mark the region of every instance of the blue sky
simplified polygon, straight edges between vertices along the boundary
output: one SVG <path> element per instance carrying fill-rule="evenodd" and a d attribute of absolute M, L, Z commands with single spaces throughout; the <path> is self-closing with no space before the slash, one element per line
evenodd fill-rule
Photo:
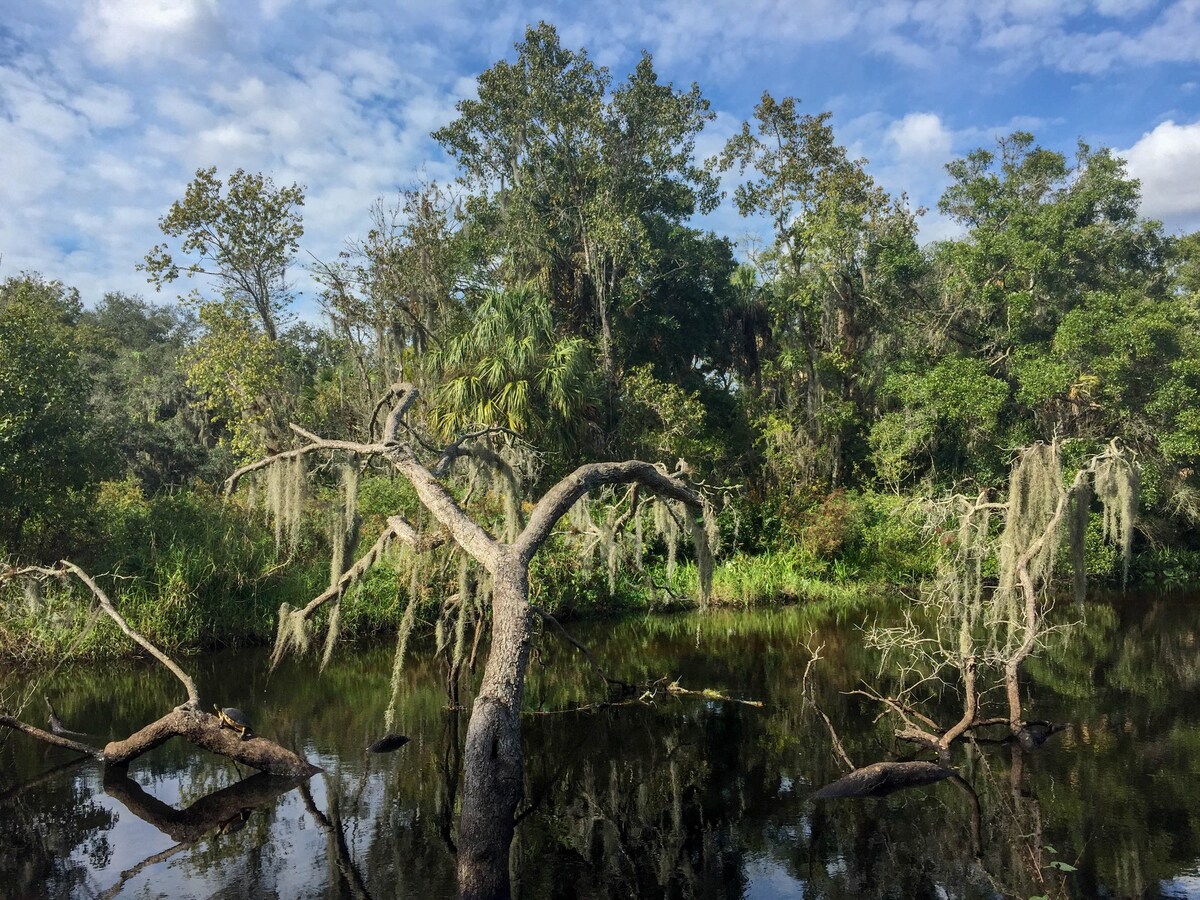
<path fill-rule="evenodd" d="M 1118 150 L 1143 183 L 1143 212 L 1176 231 L 1200 229 L 1200 0 L 828 0 L 620 3 L 415 2 L 359 3 L 349 0 L 0 0 L 0 278 L 32 270 L 78 287 L 89 304 L 111 289 L 155 296 L 134 266 L 160 237 L 155 224 L 200 166 L 263 171 L 280 183 L 300 182 L 308 187 L 301 257 L 328 259 L 368 228 L 369 206 L 423 179 L 449 180 L 455 172 L 428 133 L 453 118 L 455 101 L 473 92 L 475 75 L 500 58 L 510 57 L 527 24 L 543 19 L 558 25 L 564 45 L 585 48 L 620 79 L 632 69 L 642 49 L 652 52 L 660 77 L 684 86 L 696 80 L 719 115 L 700 138 L 699 155 L 714 153 L 751 110 L 763 90 L 800 97 L 806 112 L 832 111 L 836 134 L 884 186 L 932 209 L 945 183 L 943 164 L 1018 127 L 1033 131 L 1043 145 L 1070 152 L 1078 139 Z M 702 224 L 737 238 L 757 230 L 726 205 Z M 954 227 L 932 212 L 921 221 L 924 240 L 948 236 Z M 300 269 L 294 275 L 305 313 L 313 313 L 312 283 Z"/>

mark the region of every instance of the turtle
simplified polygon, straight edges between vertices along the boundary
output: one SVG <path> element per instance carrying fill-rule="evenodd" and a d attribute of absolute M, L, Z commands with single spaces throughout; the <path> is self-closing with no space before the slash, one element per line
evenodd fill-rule
<path fill-rule="evenodd" d="M 227 727 L 239 733 L 240 739 L 244 741 L 253 736 L 252 726 L 246 714 L 239 709 L 231 707 L 221 709 L 214 705 L 214 709 L 222 727 Z"/>

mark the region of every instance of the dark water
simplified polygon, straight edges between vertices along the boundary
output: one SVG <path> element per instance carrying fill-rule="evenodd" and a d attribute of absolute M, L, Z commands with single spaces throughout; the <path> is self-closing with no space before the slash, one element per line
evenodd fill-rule
<path fill-rule="evenodd" d="M 576 714 L 538 714 L 594 699 L 601 686 L 576 653 L 548 634 L 533 662 L 524 727 L 529 808 L 519 823 L 513 857 L 517 897 L 867 898 L 1200 897 L 1200 599 L 1142 599 L 1069 610 L 1081 623 L 1030 667 L 1027 715 L 1069 725 L 1034 754 L 1009 744 L 966 745 L 953 758 L 963 778 L 872 800 L 813 801 L 814 789 L 841 776 L 826 727 L 803 702 L 804 643 L 825 646 L 814 676 L 817 696 L 857 765 L 883 760 L 896 748 L 869 702 L 842 693 L 867 680 L 886 689 L 876 658 L 862 648 L 859 612 L 840 622 L 803 609 L 593 623 L 576 629 L 611 670 L 630 681 L 670 675 L 687 687 L 765 701 L 762 708 L 692 697 Z M 91 762 L 54 771 L 71 756 L 17 734 L 0 735 L 0 897 L 446 897 L 454 895 L 454 827 L 466 714 L 446 712 L 442 668 L 419 651 L 410 655 L 398 725 L 413 741 L 393 755 L 367 758 L 362 748 L 381 733 L 391 668 L 390 646 L 345 646 L 320 678 L 311 659 L 287 663 L 268 680 L 265 653 L 227 652 L 187 661 L 207 699 L 246 709 L 260 733 L 299 750 L 326 770 L 301 787 L 248 776 L 230 763 L 176 739 L 134 764 L 129 781 L 107 783 Z M 26 717 L 43 723 L 45 692 L 68 724 L 102 739 L 132 732 L 182 700 L 175 682 L 154 666 L 125 664 L 57 673 L 40 681 Z M 25 684 L 0 684 L 9 701 Z M 953 719 L 954 697 L 945 697 L 944 718 Z"/>

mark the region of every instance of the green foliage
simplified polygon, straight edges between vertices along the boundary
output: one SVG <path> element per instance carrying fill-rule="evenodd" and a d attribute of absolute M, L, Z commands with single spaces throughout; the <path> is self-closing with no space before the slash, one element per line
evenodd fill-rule
<path fill-rule="evenodd" d="M 676 261 L 665 257 L 660 238 L 670 239 L 671 228 L 696 211 L 711 209 L 716 197 L 716 180 L 692 161 L 695 138 L 713 115 L 696 85 L 685 91 L 660 83 L 648 54 L 624 82 L 613 89 L 609 71 L 592 63 L 586 52 L 563 48 L 554 27 L 543 22 L 527 30 L 514 62 L 499 61 L 478 77 L 477 98 L 458 102 L 459 117 L 433 135 L 461 166 L 463 183 L 474 192 L 466 205 L 480 260 L 502 259 L 502 283 L 511 287 L 535 279 L 545 290 L 556 327 L 596 342 L 601 369 L 609 383 L 617 381 L 619 348 L 614 341 L 615 321 L 644 301 L 659 272 L 669 271 Z"/>
<path fill-rule="evenodd" d="M 486 294 L 474 312 L 470 326 L 430 354 L 429 363 L 440 387 L 433 399 L 432 420 L 439 433 L 447 439 L 478 426 L 499 426 L 511 429 L 539 446 L 555 449 L 577 447 L 586 420 L 585 411 L 591 393 L 592 373 L 587 343 L 579 338 L 558 338 L 555 333 L 548 304 L 539 293 L 529 287 Z"/>
<path fill-rule="evenodd" d="M 327 581 L 327 561 L 314 555 L 315 538 L 310 532 L 294 566 L 281 567 L 271 533 L 261 522 L 203 489 L 146 497 L 134 480 L 101 483 L 89 527 L 94 543 L 72 548 L 90 568 L 120 577 L 105 586 L 131 626 L 164 649 L 195 650 L 216 645 L 263 641 L 273 632 L 275 611 L 283 599 L 312 595 Z M 66 653 L 88 656 L 128 655 L 129 641 L 105 618 L 88 615 L 92 599 L 73 588 L 47 590 L 44 608 L 38 612 L 21 603 L 11 587 L 0 593 L 0 648 L 8 656 L 18 651 L 29 659 Z"/>
<path fill-rule="evenodd" d="M 286 269 L 295 254 L 304 229 L 297 208 L 304 205 L 304 188 L 295 184 L 277 189 L 270 178 L 238 169 L 224 182 L 216 176 L 216 166 L 197 170 L 182 199 L 174 203 L 168 213 L 159 220 L 159 226 L 166 236 L 180 239 L 179 252 L 194 257 L 193 262 L 177 263 L 168 245 L 160 244 L 152 248 L 139 268 L 147 272 L 149 281 L 159 288 L 176 280 L 180 274 L 210 276 L 219 286 L 220 293 L 247 314 L 256 316 L 268 340 L 276 340 L 279 316 L 287 304 Z"/>
<path fill-rule="evenodd" d="M 951 355 L 930 369 L 896 372 L 887 379 L 882 392 L 901 408 L 885 413 L 873 427 L 870 436 L 871 462 L 880 481 L 897 491 L 916 477 L 937 472 L 939 468 L 957 471 L 994 462 L 991 445 L 997 437 L 999 415 L 1009 395 L 1008 384 L 988 374 L 986 363 L 972 358 Z"/>
<path fill-rule="evenodd" d="M 86 348 L 84 359 L 92 379 L 91 403 L 95 441 L 113 450 L 106 476 L 128 474 L 139 480 L 150 493 L 164 487 L 180 487 L 193 477 L 215 478 L 209 445 L 215 442 L 203 407 L 190 392 L 181 363 L 184 348 L 197 323 L 179 306 L 153 306 L 138 298 L 111 292 L 92 310 L 85 311 L 79 321 L 79 340 Z"/>
<path fill-rule="evenodd" d="M 676 385 L 656 380 L 650 366 L 646 365 L 629 370 L 623 380 L 620 400 L 622 452 L 633 458 L 669 462 L 684 458 L 692 467 L 701 467 L 707 472 L 719 472 L 724 449 L 720 435 L 713 433 L 707 422 L 707 411 L 696 393 L 689 394 Z"/>
<path fill-rule="evenodd" d="M 91 385 L 74 327 L 81 311 L 78 294 L 55 282 L 46 282 L 34 275 L 7 279 L 0 287 L 0 512 L 0 546 L 13 553 L 41 545 L 62 526 L 61 519 L 70 516 L 71 492 L 86 488 L 102 461 L 91 442 L 91 418 L 88 402 Z"/>
<path fill-rule="evenodd" d="M 926 266 L 917 246 L 915 216 L 903 198 L 893 199 L 872 181 L 861 160 L 852 160 L 834 138 L 828 114 L 800 115 L 795 97 L 777 101 L 766 92 L 755 109 L 755 125 L 746 122 L 711 165 L 755 174 L 735 188 L 734 201 L 743 215 L 765 214 L 775 227 L 771 249 L 755 258 L 763 273 L 772 351 L 760 366 L 775 418 L 785 416 L 795 437 L 803 433 L 811 477 L 835 488 L 846 479 L 858 452 L 882 370 L 876 358 L 889 347 L 884 334 L 895 326 L 900 306 L 912 298 L 913 288 Z"/>
<path fill-rule="evenodd" d="M 285 394 L 287 371 L 278 342 L 272 340 L 234 302 L 201 302 L 197 316 L 204 332 L 185 354 L 182 362 L 187 366 L 188 384 L 203 397 L 206 407 L 227 430 L 227 442 L 234 456 L 245 461 L 260 456 L 284 433 L 287 403 Z"/>
<path fill-rule="evenodd" d="M 209 410 L 229 428 L 229 444 L 236 457 L 247 458 L 260 454 L 283 437 L 292 391 L 285 390 L 287 351 L 276 343 L 283 336 L 281 321 L 290 300 L 285 274 L 304 231 L 298 209 L 304 203 L 304 189 L 297 185 L 277 189 L 270 178 L 238 169 L 223 183 L 214 167 L 198 170 L 184 195 L 158 223 L 166 236 L 181 239 L 178 252 L 194 257 L 191 263 L 179 264 L 166 243 L 153 247 L 139 267 L 159 290 L 182 274 L 209 276 L 217 286 L 219 300 L 191 295 L 202 331 L 199 339 L 187 351 L 188 384 L 200 393 Z"/>

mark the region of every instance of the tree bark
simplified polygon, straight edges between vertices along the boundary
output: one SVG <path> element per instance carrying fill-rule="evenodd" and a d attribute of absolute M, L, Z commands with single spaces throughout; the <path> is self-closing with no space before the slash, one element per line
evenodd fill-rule
<path fill-rule="evenodd" d="M 487 900 L 510 897 L 509 853 L 515 828 L 515 812 L 523 792 L 524 775 L 520 720 L 525 671 L 529 656 L 533 614 L 528 602 L 528 577 L 526 564 L 510 552 L 505 554 L 494 573 L 492 642 L 482 682 L 469 723 L 466 740 L 462 807 L 459 826 L 458 855 L 459 896 L 465 900 Z"/>

